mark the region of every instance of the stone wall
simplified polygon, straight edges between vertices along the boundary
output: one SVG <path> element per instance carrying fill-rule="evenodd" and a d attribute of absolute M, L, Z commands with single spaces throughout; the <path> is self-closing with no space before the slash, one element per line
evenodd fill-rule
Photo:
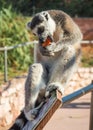
<path fill-rule="evenodd" d="M 8 82 L 8 83 L 1 86 L 0 87 L 1 91 L 0 89 L 0 126 L 5 126 L 11 124 L 11 122 L 15 120 L 15 119 L 20 113 L 20 109 L 21 111 L 24 105 L 24 86 L 26 78 L 27 77 L 22 77 L 20 78 L 16 78 Z"/>
<path fill-rule="evenodd" d="M 21 111 L 24 106 L 24 86 L 26 78 L 26 76 L 18 78 L 16 78 L 1 86 L 0 87 L 1 91 L 0 89 L 0 126 L 3 126 L 4 127 L 12 123 L 12 121 L 14 121 L 16 117 L 20 114 L 20 109 Z M 70 82 L 68 87 L 65 92 L 65 96 L 66 95 L 76 90 L 86 86 L 91 83 L 91 82 L 93 79 L 93 68 L 79 68 L 77 72 L 77 73 L 74 74 L 71 81 Z"/>

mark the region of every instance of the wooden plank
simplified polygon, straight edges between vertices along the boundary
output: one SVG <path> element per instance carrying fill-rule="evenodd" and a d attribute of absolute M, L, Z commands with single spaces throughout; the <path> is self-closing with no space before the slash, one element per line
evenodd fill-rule
<path fill-rule="evenodd" d="M 24 128 L 21 130 L 42 130 L 46 124 L 50 119 L 54 113 L 60 106 L 62 102 L 61 99 L 62 101 L 62 94 L 61 96 L 60 92 L 56 91 L 56 95 L 54 92 L 52 95 L 49 99 L 44 105 L 41 109 L 38 116 L 35 120 L 31 121 L 28 121 Z"/>
<path fill-rule="evenodd" d="M 93 130 L 93 91 L 91 91 L 91 98 L 90 111 L 90 123 L 89 130 Z"/>

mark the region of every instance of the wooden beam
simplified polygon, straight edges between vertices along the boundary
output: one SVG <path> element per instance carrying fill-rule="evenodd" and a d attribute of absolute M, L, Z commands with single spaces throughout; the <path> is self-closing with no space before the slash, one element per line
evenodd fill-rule
<path fill-rule="evenodd" d="M 90 123 L 89 130 L 93 130 L 93 91 L 91 91 L 91 98 L 90 111 Z"/>
<path fill-rule="evenodd" d="M 38 116 L 35 120 L 31 121 L 28 121 L 24 128 L 21 130 L 42 130 L 47 123 L 50 119 L 54 113 L 60 106 L 62 103 L 62 96 L 60 92 L 56 91 L 56 93 L 53 93 L 51 97 L 49 99 L 44 105 L 41 109 Z"/>

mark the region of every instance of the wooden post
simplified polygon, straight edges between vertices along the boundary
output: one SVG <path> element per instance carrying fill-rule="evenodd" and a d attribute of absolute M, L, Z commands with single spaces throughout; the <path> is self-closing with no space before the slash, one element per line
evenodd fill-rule
<path fill-rule="evenodd" d="M 93 130 L 93 91 L 91 91 L 91 99 L 90 112 L 90 123 L 89 130 Z"/>

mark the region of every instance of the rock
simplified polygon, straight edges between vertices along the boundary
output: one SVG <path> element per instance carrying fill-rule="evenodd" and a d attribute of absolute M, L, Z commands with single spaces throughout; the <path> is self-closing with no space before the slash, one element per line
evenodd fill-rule
<path fill-rule="evenodd" d="M 16 92 L 16 88 L 10 88 L 7 90 L 9 95 L 11 95 L 15 93 Z"/>
<path fill-rule="evenodd" d="M 83 68 L 78 68 L 77 72 L 82 73 L 86 72 L 85 71 L 85 68 L 81 67 Z"/>
<path fill-rule="evenodd" d="M 0 105 L 0 116 L 1 118 L 5 116 L 10 110 L 11 112 L 11 107 L 9 103 L 4 104 Z"/>
<path fill-rule="evenodd" d="M 76 82 L 75 81 L 71 81 L 70 83 L 69 81 L 69 86 L 73 87 L 76 86 Z"/>
<path fill-rule="evenodd" d="M 22 83 L 18 83 L 17 87 L 15 88 L 18 90 L 22 89 Z M 24 89 L 24 84 L 23 87 Z"/>
<path fill-rule="evenodd" d="M 0 104 L 5 104 L 9 103 L 9 97 L 5 98 L 7 97 L 4 97 L 0 98 Z"/>
<path fill-rule="evenodd" d="M 4 105 L 0 105 L 0 119 L 1 121 L 4 115 L 4 109 L 3 111 Z"/>
<path fill-rule="evenodd" d="M 7 126 L 5 119 L 5 117 L 4 117 L 0 119 L 0 126 L 4 127 Z"/>
<path fill-rule="evenodd" d="M 90 73 L 92 73 L 93 75 L 93 67 L 90 68 Z"/>
<path fill-rule="evenodd" d="M 2 97 L 8 97 L 9 96 L 8 91 L 3 91 L 1 94 Z"/>
<path fill-rule="evenodd" d="M 13 116 L 9 111 L 5 116 L 5 120 L 7 125 L 10 125 L 12 120 L 13 120 Z"/>
<path fill-rule="evenodd" d="M 84 73 L 83 76 L 84 79 L 90 79 L 90 74 L 88 73 Z"/>
<path fill-rule="evenodd" d="M 79 83 L 80 85 L 80 87 L 85 87 L 86 85 L 84 80 L 83 80 Z"/>
<path fill-rule="evenodd" d="M 75 73 L 72 78 L 72 81 L 79 81 L 80 79 L 80 77 L 78 73 Z"/>

